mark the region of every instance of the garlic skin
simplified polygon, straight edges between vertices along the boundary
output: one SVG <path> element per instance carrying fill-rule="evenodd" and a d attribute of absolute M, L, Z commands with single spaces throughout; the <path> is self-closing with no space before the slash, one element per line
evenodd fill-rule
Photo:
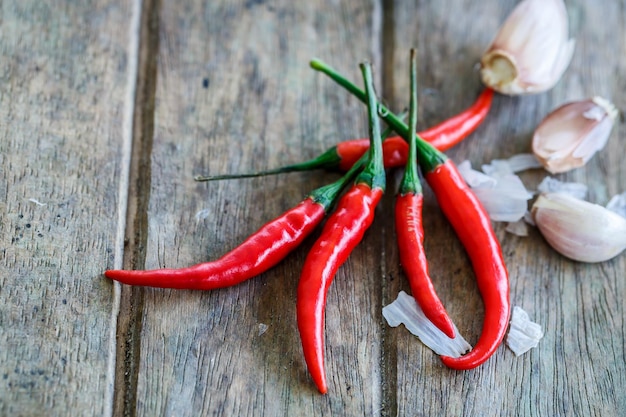
<path fill-rule="evenodd" d="M 481 58 L 481 76 L 484 84 L 500 93 L 510 95 L 536 94 L 552 88 L 558 81 L 570 63 L 574 51 L 575 41 L 569 38 L 568 19 L 567 11 L 563 0 L 524 0 L 517 5 L 500 28 L 491 44 Z"/>
<path fill-rule="evenodd" d="M 519 356 L 524 353 L 537 346 L 544 335 L 542 328 L 539 324 L 531 321 L 527 312 L 517 305 L 513 309 L 511 316 L 509 332 L 506 339 L 506 343 L 510 349 L 514 352 L 515 356 Z"/>
<path fill-rule="evenodd" d="M 606 145 L 618 113 L 614 105 L 609 101 L 600 97 L 567 103 L 554 110 L 543 119 L 535 130 L 532 140 L 532 152 L 541 163 L 545 169 L 553 174 L 565 172 L 585 165 L 592 156 Z"/>
<path fill-rule="evenodd" d="M 439 355 L 444 355 L 454 357 L 459 357 L 471 350 L 472 346 L 462 337 L 454 324 L 455 338 L 451 339 L 435 326 L 426 316 L 421 308 L 417 303 L 414 298 L 401 290 L 395 301 L 383 308 L 382 314 L 390 327 L 397 327 L 401 324 L 405 325 L 409 332 L 416 336 L 429 348 Z"/>
<path fill-rule="evenodd" d="M 547 193 L 539 196 L 533 205 L 531 211 L 532 218 L 545 239 L 556 251 L 569 258 L 577 261 L 591 263 L 606 261 L 620 254 L 626 247 L 626 218 L 619 215 L 601 206 L 560 193 Z"/>

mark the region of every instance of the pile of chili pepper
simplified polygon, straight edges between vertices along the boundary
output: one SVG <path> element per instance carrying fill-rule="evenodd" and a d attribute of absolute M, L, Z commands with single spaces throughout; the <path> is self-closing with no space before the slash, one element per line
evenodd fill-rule
<path fill-rule="evenodd" d="M 408 126 L 377 100 L 372 82 L 371 67 L 366 63 L 360 65 L 366 89 L 362 90 L 320 60 L 311 61 L 312 68 L 325 74 L 368 106 L 369 139 L 356 139 L 340 143 L 314 159 L 268 171 L 245 174 L 196 177 L 198 181 L 250 177 L 316 169 L 332 169 L 346 172 L 338 181 L 315 190 L 296 206 L 263 226 L 240 245 L 216 260 L 178 269 L 134 270 L 107 270 L 104 275 L 123 284 L 164 288 L 211 290 L 235 285 L 266 271 L 281 261 L 326 219 L 323 229 L 304 262 L 297 292 L 297 320 L 306 364 L 313 380 L 321 393 L 327 392 L 324 364 L 324 317 L 327 292 L 337 271 L 360 241 L 373 220 L 376 206 L 385 191 L 385 168 L 404 167 L 404 176 L 396 198 L 395 212 L 397 241 L 400 253 L 400 260 L 415 299 L 431 322 L 450 338 L 455 336 L 454 326 L 436 293 L 430 278 L 423 244 L 422 209 L 423 200 L 420 172 L 432 189 L 441 208 L 469 255 L 484 304 L 485 314 L 482 332 L 474 348 L 467 354 L 458 358 L 442 356 L 443 363 L 450 368 L 462 370 L 474 368 L 485 362 L 496 350 L 504 338 L 510 314 L 508 274 L 499 244 L 486 211 L 462 178 L 453 162 L 442 152 L 463 140 L 479 126 L 488 114 L 494 91 L 485 88 L 473 105 L 457 115 L 429 129 L 416 134 L 417 98 L 415 52 L 411 51 L 411 93 Z M 383 119 L 391 129 L 400 135 L 382 139 L 379 118 Z"/>

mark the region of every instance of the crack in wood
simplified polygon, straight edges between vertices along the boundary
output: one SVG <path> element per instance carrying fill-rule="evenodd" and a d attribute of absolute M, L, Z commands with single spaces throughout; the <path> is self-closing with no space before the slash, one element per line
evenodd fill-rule
<path fill-rule="evenodd" d="M 385 260 L 389 257 L 387 253 L 381 260 L 381 294 L 380 299 L 381 303 L 380 332 L 380 349 L 381 355 L 380 359 L 381 379 L 381 416 L 394 416 L 398 415 L 397 380 L 397 342 L 394 331 L 390 333 L 390 329 L 382 317 L 382 306 L 388 304 L 393 301 L 393 293 L 397 291 L 398 284 L 388 279 L 389 269 Z M 382 1 L 382 23 L 379 46 L 381 57 L 380 61 L 382 84 L 382 97 L 387 97 L 395 100 L 393 83 L 395 72 L 394 62 L 395 46 L 395 22 L 394 13 L 395 9 L 393 1 Z M 392 251 L 386 242 L 391 241 L 395 244 L 393 237 L 394 224 L 391 220 L 383 230 L 383 249 Z M 391 212 L 395 199 L 390 197 L 391 193 L 387 193 L 387 198 L 384 198 L 382 203 L 386 206 L 386 211 Z M 389 230 L 392 236 L 387 236 Z"/>
<path fill-rule="evenodd" d="M 148 209 L 150 200 L 151 178 L 151 160 L 154 130 L 154 118 L 159 40 L 159 13 L 161 4 L 161 0 L 144 0 L 141 6 L 141 13 L 139 51 L 133 119 L 132 150 L 130 162 L 129 177 L 128 200 L 124 255 L 124 269 L 144 268 L 145 263 L 148 232 Z M 139 367 L 144 297 L 144 289 L 139 287 L 122 286 L 117 333 L 116 369 L 114 385 L 113 414 L 123 416 L 134 416 L 136 412 L 136 396 Z"/>

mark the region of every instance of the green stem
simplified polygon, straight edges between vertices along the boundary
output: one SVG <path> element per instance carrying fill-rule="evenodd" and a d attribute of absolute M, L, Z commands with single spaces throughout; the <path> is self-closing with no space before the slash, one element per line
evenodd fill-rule
<path fill-rule="evenodd" d="M 200 182 L 205 181 L 260 177 L 284 173 L 304 171 L 308 171 L 316 169 L 327 169 L 336 168 L 341 160 L 341 159 L 336 150 L 336 145 L 318 156 L 312 159 L 299 163 L 287 165 L 279 168 L 255 172 L 239 174 L 226 174 L 203 176 L 197 176 L 193 179 Z"/>
<path fill-rule="evenodd" d="M 378 113 L 387 123 L 392 128 L 407 141 L 412 134 L 416 137 L 418 153 L 418 160 L 425 172 L 429 172 L 444 162 L 447 158 L 444 154 L 422 139 L 415 132 L 410 132 L 407 125 L 397 116 L 381 103 L 378 103 Z M 358 98 L 362 102 L 366 103 L 367 98 L 365 93 L 335 70 L 320 60 L 314 59 L 309 63 L 312 68 L 325 74 Z"/>
<path fill-rule="evenodd" d="M 365 183 L 372 189 L 378 188 L 384 190 L 386 185 L 386 179 L 384 167 L 380 122 L 377 113 L 377 106 L 378 102 L 376 96 L 373 84 L 373 79 L 371 65 L 363 62 L 360 66 L 366 88 L 365 101 L 368 107 L 368 127 L 370 140 L 369 157 L 367 165 L 359 175 L 356 180 L 357 183 Z"/>
<path fill-rule="evenodd" d="M 340 179 L 330 184 L 320 187 L 309 194 L 310 198 L 317 203 L 322 205 L 327 212 L 337 199 L 338 196 L 345 187 L 354 179 L 357 174 L 363 167 L 367 159 L 368 155 L 364 154 Z"/>
<path fill-rule="evenodd" d="M 338 168 L 341 158 L 337 152 L 337 146 L 333 146 L 318 156 L 309 160 L 273 169 L 248 173 L 232 174 L 223 174 L 202 176 L 200 175 L 194 177 L 195 181 L 201 182 L 247 178 L 261 177 L 266 176 L 292 172 L 309 171 L 319 169 L 334 169 Z M 383 139 L 388 137 L 395 132 L 391 127 L 387 127 L 382 134 Z M 404 120 L 405 114 L 404 112 L 400 116 Z"/>
<path fill-rule="evenodd" d="M 402 195 L 411 194 L 418 194 L 422 193 L 422 189 L 417 168 L 417 144 L 416 135 L 410 135 L 409 140 L 409 150 L 403 178 L 400 187 L 400 192 Z M 417 62 L 415 49 L 411 49 L 410 56 L 410 103 L 408 132 L 417 132 Z"/>

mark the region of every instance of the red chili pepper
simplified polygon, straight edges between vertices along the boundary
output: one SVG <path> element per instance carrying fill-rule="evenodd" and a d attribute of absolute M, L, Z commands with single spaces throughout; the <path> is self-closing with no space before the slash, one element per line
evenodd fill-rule
<path fill-rule="evenodd" d="M 345 172 L 360 158 L 369 150 L 369 139 L 354 139 L 342 142 L 332 147 L 317 157 L 307 161 L 270 170 L 251 173 L 204 176 L 195 176 L 196 181 L 207 181 L 227 179 L 246 178 L 318 169 L 338 169 Z M 438 149 L 444 151 L 459 143 L 475 130 L 485 119 L 491 107 L 493 94 L 493 90 L 485 88 L 471 106 L 460 113 L 426 130 L 419 132 L 418 136 L 430 143 Z M 408 145 L 402 137 L 396 136 L 386 138 L 388 134 L 383 133 L 383 156 L 385 168 L 393 168 L 405 166 L 408 152 Z"/>
<path fill-rule="evenodd" d="M 447 150 L 460 142 L 475 130 L 485 119 L 491 107 L 494 90 L 485 87 L 473 105 L 464 111 L 453 117 L 425 131 L 417 134 L 418 136 L 442 152 Z"/>
<path fill-rule="evenodd" d="M 133 270 L 107 270 L 104 276 L 130 285 L 147 286 L 165 288 L 210 290 L 232 286 L 258 275 L 276 265 L 303 241 L 323 219 L 338 195 L 353 178 L 363 164 L 361 160 L 350 171 L 337 181 L 314 191 L 298 205 L 277 218 L 267 223 L 240 245 L 217 260 L 179 269 Z"/>
<path fill-rule="evenodd" d="M 331 283 L 338 269 L 361 240 L 365 232 L 373 221 L 375 209 L 383 194 L 385 185 L 385 175 L 382 158 L 382 148 L 378 118 L 376 114 L 376 99 L 373 91 L 371 69 L 369 65 L 361 64 L 366 86 L 371 141 L 369 162 L 364 170 L 357 178 L 354 185 L 339 201 L 336 209 L 329 217 L 318 239 L 310 250 L 303 267 L 297 293 L 297 319 L 305 360 L 310 373 L 320 392 L 327 393 L 327 386 L 324 365 L 324 324 L 326 296 Z"/>
<path fill-rule="evenodd" d="M 111 270 L 104 272 L 107 277 L 129 285 L 147 286 L 165 288 L 209 290 L 231 286 L 253 277 L 267 270 L 275 265 L 281 260 L 292 250 L 299 245 L 306 236 L 312 232 L 325 216 L 324 207 L 309 197 L 294 208 L 264 226 L 239 246 L 216 261 L 197 264 L 190 267 L 177 269 L 135 270 Z"/>
<path fill-rule="evenodd" d="M 471 106 L 453 117 L 424 131 L 418 132 L 418 136 L 441 151 L 447 150 L 460 142 L 475 130 L 485 119 L 491 107 L 493 95 L 493 89 L 485 88 Z M 408 144 L 401 136 L 391 136 L 383 141 L 383 149 L 385 168 L 392 168 L 404 166 L 407 162 Z M 369 144 L 369 139 L 355 139 L 339 143 L 336 147 L 336 153 L 339 157 L 339 169 L 345 171 L 368 150 Z"/>
<path fill-rule="evenodd" d="M 499 242 L 492 228 L 490 219 L 480 202 L 468 186 L 450 159 L 425 175 L 426 179 L 433 190 L 444 214 L 450 222 L 468 254 L 474 270 L 478 287 L 484 303 L 485 313 L 482 332 L 478 341 L 471 352 L 459 358 L 441 356 L 445 365 L 454 369 L 471 369 L 484 363 L 496 350 L 504 338 L 508 325 L 510 313 L 509 286 L 508 273 L 503 258 Z"/>
<path fill-rule="evenodd" d="M 412 135 L 409 141 L 409 151 L 404 175 L 396 198 L 395 213 L 395 220 L 397 239 L 401 263 L 410 285 L 413 296 L 423 311 L 426 317 L 439 329 L 451 338 L 455 337 L 454 326 L 436 293 L 428 272 L 428 264 L 423 246 L 424 236 L 422 224 L 422 215 L 423 195 L 417 167 L 417 149 L 416 136 Z M 411 87 L 409 131 L 415 131 L 417 119 L 416 57 L 414 48 L 411 52 L 411 69 L 410 73 Z"/>
<path fill-rule="evenodd" d="M 428 265 L 423 246 L 424 236 L 421 218 L 422 214 L 423 194 L 419 193 L 407 193 L 396 196 L 395 220 L 397 239 L 401 264 L 409 282 L 412 294 L 426 316 L 433 324 L 450 338 L 455 338 L 454 326 L 436 292 L 429 276 Z"/>
<path fill-rule="evenodd" d="M 433 189 L 444 213 L 452 225 L 470 257 L 485 308 L 485 317 L 482 332 L 476 345 L 470 353 L 459 358 L 442 357 L 444 364 L 455 369 L 471 369 L 485 362 L 495 351 L 502 341 L 507 329 L 510 311 L 508 272 L 504 263 L 501 248 L 493 230 L 488 215 L 475 195 L 463 180 L 454 164 L 443 154 L 417 136 L 417 145 L 419 149 L 418 160 L 427 180 Z M 310 63 L 314 69 L 323 72 L 362 101 L 367 102 L 365 93 L 330 67 L 320 61 L 315 60 Z M 378 107 L 381 117 L 395 130 L 407 140 L 414 135 L 403 122 L 383 105 L 379 103 Z"/>
<path fill-rule="evenodd" d="M 360 241 L 373 220 L 375 208 L 384 192 L 379 188 L 372 189 L 368 185 L 361 183 L 356 185 L 341 198 L 335 211 L 329 217 L 317 241 L 308 254 L 302 270 L 297 292 L 297 318 L 306 364 L 315 383 L 321 393 L 327 393 L 327 388 L 324 367 L 324 336 L 323 332 L 327 292 L 337 271 Z"/>
<path fill-rule="evenodd" d="M 339 143 L 334 148 L 339 160 L 337 166 L 340 171 L 345 171 L 351 167 L 355 161 L 368 151 L 369 147 L 369 139 L 354 139 Z M 383 141 L 383 159 L 385 168 L 395 168 L 404 166 L 406 164 L 408 152 L 408 145 L 405 140 L 398 136 L 394 136 L 388 138 Z"/>

